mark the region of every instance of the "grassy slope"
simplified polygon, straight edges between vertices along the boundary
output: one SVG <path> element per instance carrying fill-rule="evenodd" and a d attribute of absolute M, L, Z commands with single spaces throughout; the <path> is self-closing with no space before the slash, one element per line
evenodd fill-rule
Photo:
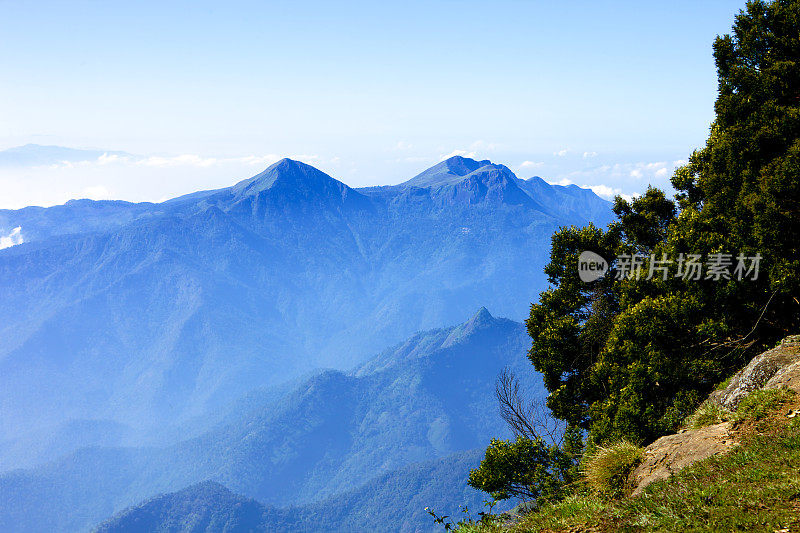
<path fill-rule="evenodd" d="M 609 531 L 752 531 L 787 532 L 800 530 L 800 417 L 789 420 L 785 415 L 789 407 L 800 407 L 796 399 L 793 404 L 779 409 L 763 420 L 744 423 L 738 429 L 741 444 L 726 456 L 714 457 L 690 466 L 671 478 L 651 485 L 638 497 L 609 501 L 590 494 L 580 494 L 523 518 L 516 523 L 499 526 L 462 526 L 459 531 L 490 533 Z"/>

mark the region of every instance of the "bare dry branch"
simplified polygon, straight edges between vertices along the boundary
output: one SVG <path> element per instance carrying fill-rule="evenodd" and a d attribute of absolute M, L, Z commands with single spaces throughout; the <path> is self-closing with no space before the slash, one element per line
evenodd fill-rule
<path fill-rule="evenodd" d="M 561 445 L 563 437 L 559 421 L 550 415 L 548 408 L 543 400 L 529 400 L 521 390 L 519 381 L 510 368 L 505 367 L 496 381 L 495 394 L 499 404 L 500 415 L 508 425 L 516 437 L 521 436 L 532 440 L 541 439 L 551 445 Z"/>

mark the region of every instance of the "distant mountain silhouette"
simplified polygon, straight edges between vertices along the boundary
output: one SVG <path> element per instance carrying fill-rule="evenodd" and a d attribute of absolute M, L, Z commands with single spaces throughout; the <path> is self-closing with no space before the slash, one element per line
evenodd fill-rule
<path fill-rule="evenodd" d="M 610 204 L 587 190 L 519 179 L 503 165 L 454 156 L 399 186 L 353 189 L 309 165 L 286 159 L 231 187 L 195 193 L 159 204 L 77 201 L 56 207 L 0 211 L 0 235 L 20 226 L 25 243 L 0 250 L 0 436 L 0 450 L 17 455 L 0 457 L 0 465 L 29 464 L 49 457 L 41 446 L 25 444 L 58 433 L 73 420 L 92 420 L 125 426 L 126 442 L 180 433 L 187 427 L 202 429 L 202 422 L 255 388 L 282 383 L 321 367 L 350 369 L 370 355 L 419 331 L 455 323 L 483 304 L 502 316 L 521 319 L 546 282 L 543 272 L 552 231 L 565 224 L 605 223 L 611 219 Z M 87 434 L 84 445 L 109 442 Z M 79 444 L 76 439 L 54 439 L 67 447 Z"/>
<path fill-rule="evenodd" d="M 487 166 L 494 167 L 490 160 L 486 160 L 478 161 L 460 156 L 453 156 L 435 165 L 402 184 L 403 186 L 426 187 L 439 187 L 445 185 L 452 185 L 461 181 L 468 175 L 483 167 Z"/>
<path fill-rule="evenodd" d="M 29 166 L 38 166 L 51 165 L 69 162 L 96 161 L 100 156 L 136 157 L 131 154 L 120 151 L 108 151 L 79 149 L 49 145 L 28 144 L 21 146 L 13 147 L 0 151 L 0 167 Z"/>
<path fill-rule="evenodd" d="M 441 459 L 412 464 L 381 476 L 362 486 L 315 503 L 283 508 L 262 505 L 256 501 L 234 493 L 219 483 L 206 481 L 176 492 L 157 496 L 120 512 L 96 528 L 96 533 L 138 533 L 144 531 L 188 531 L 215 533 L 219 531 L 238 532 L 280 531 L 284 533 L 303 532 L 337 532 L 348 533 L 373 530 L 402 532 L 437 531 L 425 508 L 430 507 L 441 515 L 458 516 L 465 506 L 472 510 L 473 517 L 483 508 L 484 494 L 465 486 L 466 473 L 478 465 L 482 456 L 482 449 L 453 454 Z M 495 506 L 495 512 L 503 511 L 504 505 Z"/>
<path fill-rule="evenodd" d="M 120 513 L 95 529 L 96 533 L 125 532 L 134 533 L 164 531 L 185 531 L 214 533 L 223 531 L 227 533 L 245 533 L 267 530 L 268 514 L 270 510 L 253 500 L 235 494 L 220 484 L 213 482 L 203 482 L 174 493 L 160 495 Z"/>
<path fill-rule="evenodd" d="M 87 447 L 39 467 L 0 475 L 0 531 L 81 531 L 123 509 L 158 493 L 178 490 L 209 479 L 274 508 L 323 505 L 329 524 L 360 523 L 370 514 L 394 516 L 396 524 L 428 524 L 430 519 L 421 509 L 428 505 L 452 504 L 479 505 L 484 496 L 465 487 L 469 469 L 477 466 L 480 451 L 491 437 L 507 435 L 493 396 L 495 378 L 506 365 L 516 370 L 531 396 L 541 398 L 545 394 L 540 377 L 532 370 L 526 356 L 528 338 L 523 324 L 494 317 L 483 307 L 461 325 L 419 333 L 347 373 L 333 370 L 321 371 L 286 391 L 256 391 L 233 409 L 221 424 L 197 437 L 164 447 Z M 296 515 L 277 514 L 272 519 L 282 523 Z M 189 519 L 176 509 L 170 512 L 175 520 Z M 283 530 L 275 524 L 267 530 Z"/>

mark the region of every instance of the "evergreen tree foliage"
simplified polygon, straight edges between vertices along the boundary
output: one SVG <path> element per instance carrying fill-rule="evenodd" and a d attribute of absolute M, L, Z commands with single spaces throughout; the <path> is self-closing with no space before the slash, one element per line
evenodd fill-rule
<path fill-rule="evenodd" d="M 543 439 L 518 436 L 515 441 L 492 439 L 479 468 L 472 470 L 469 479 L 469 486 L 487 492 L 496 500 L 504 500 L 512 497 L 534 502 L 538 505 L 559 500 L 568 493 L 570 484 L 578 477 L 578 464 L 582 450 L 582 436 L 577 428 L 572 427 L 567 429 L 562 445 L 547 445 Z"/>
<path fill-rule="evenodd" d="M 604 230 L 593 227 L 560 229 L 552 238 L 551 262 L 545 269 L 551 286 L 532 307 L 527 325 L 533 341 L 529 357 L 544 377 L 549 393 L 548 405 L 556 416 L 590 431 L 590 438 L 598 444 L 623 438 L 645 443 L 676 429 L 714 385 L 741 366 L 748 358 L 787 334 L 800 331 L 800 15 L 800 0 L 751 1 L 736 18 L 731 34 L 715 39 L 714 54 L 720 83 L 715 118 L 706 146 L 691 155 L 687 164 L 675 170 L 672 182 L 677 191 L 675 203 L 654 187 L 630 202 L 618 197 L 613 207 L 618 219 Z M 577 257 L 586 249 L 610 260 L 610 271 L 597 281 L 586 283 L 578 278 Z M 728 275 L 714 276 L 705 267 L 698 278 L 683 276 L 690 254 L 699 255 L 706 265 L 718 259 L 729 263 Z M 626 271 L 620 258 L 637 254 L 645 256 L 639 276 Z M 748 269 L 759 256 L 759 273 L 735 270 L 739 262 Z"/>

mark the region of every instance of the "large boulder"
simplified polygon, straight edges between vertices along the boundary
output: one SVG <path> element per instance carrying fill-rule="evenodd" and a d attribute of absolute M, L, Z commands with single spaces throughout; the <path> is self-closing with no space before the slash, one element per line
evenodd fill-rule
<path fill-rule="evenodd" d="M 697 461 L 713 456 L 727 453 L 731 447 L 737 445 L 730 431 L 731 427 L 729 421 L 695 430 L 665 436 L 658 439 L 646 448 L 642 462 L 633 471 L 630 478 L 631 484 L 634 488 L 632 494 L 637 495 L 653 482 L 670 477 L 674 473 Z"/>

